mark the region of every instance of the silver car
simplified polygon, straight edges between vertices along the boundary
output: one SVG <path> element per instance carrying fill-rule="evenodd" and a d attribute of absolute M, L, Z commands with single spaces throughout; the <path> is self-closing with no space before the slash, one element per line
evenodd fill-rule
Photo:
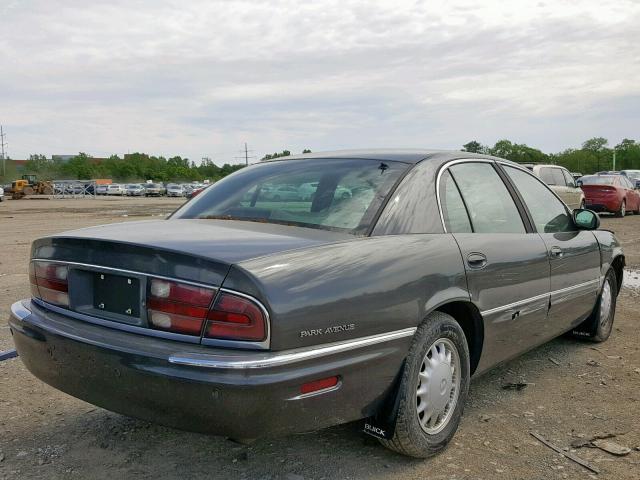
<path fill-rule="evenodd" d="M 169 184 L 167 187 L 167 196 L 170 197 L 180 197 L 184 196 L 184 190 L 182 186 L 183 185 L 175 184 Z"/>
<path fill-rule="evenodd" d="M 580 187 L 578 187 L 574 178 L 570 172 L 565 168 L 557 165 L 530 164 L 524 163 L 523 165 L 534 173 L 534 174 L 550 187 L 553 192 L 571 209 L 585 208 L 585 200 L 584 193 Z"/>

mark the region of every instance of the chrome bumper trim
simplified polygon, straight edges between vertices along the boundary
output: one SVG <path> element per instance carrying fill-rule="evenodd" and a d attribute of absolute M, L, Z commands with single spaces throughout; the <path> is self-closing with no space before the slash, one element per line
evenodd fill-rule
<path fill-rule="evenodd" d="M 226 369 L 249 369 L 274 367 L 339 353 L 376 344 L 411 336 L 415 333 L 416 328 L 408 328 L 387 333 L 369 336 L 347 341 L 287 351 L 252 355 L 251 359 L 239 359 L 237 354 L 225 356 L 204 354 L 182 355 L 174 355 L 169 357 L 169 363 L 196 367 Z"/>
<path fill-rule="evenodd" d="M 11 316 L 15 318 L 20 321 L 22 321 L 33 313 L 24 305 L 25 300 L 21 300 L 16 302 L 12 304 L 10 310 Z"/>

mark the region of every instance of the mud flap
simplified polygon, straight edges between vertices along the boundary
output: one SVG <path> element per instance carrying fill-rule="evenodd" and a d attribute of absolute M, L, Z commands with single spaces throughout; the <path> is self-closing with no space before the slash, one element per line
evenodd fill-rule
<path fill-rule="evenodd" d="M 376 415 L 364 419 L 363 424 L 363 432 L 379 439 L 391 440 L 394 436 L 399 403 L 399 399 L 397 394 L 404 369 L 404 363 L 398 374 L 385 400 Z"/>

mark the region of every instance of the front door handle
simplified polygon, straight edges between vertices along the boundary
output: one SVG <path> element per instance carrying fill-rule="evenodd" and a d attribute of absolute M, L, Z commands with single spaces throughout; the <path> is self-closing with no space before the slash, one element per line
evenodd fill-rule
<path fill-rule="evenodd" d="M 480 269 L 484 268 L 487 264 L 487 259 L 485 255 L 481 253 L 476 252 L 470 253 L 467 257 L 467 265 L 471 268 L 476 269 Z"/>
<path fill-rule="evenodd" d="M 550 251 L 550 255 L 553 257 L 558 257 L 558 258 L 563 256 L 563 252 L 561 248 L 556 246 L 553 246 Z"/>

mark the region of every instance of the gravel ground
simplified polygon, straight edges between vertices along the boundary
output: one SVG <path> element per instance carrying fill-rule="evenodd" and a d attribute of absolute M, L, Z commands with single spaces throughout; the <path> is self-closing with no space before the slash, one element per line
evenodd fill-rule
<path fill-rule="evenodd" d="M 314 479 L 350 478 L 401 479 L 550 479 L 577 478 L 640 479 L 640 332 L 638 328 L 640 288 L 628 286 L 620 294 L 614 330 L 608 342 L 598 345 L 560 338 L 490 372 L 472 382 L 469 402 L 460 428 L 448 450 L 430 460 L 406 459 L 383 449 L 376 440 L 360 433 L 361 424 L 353 423 L 311 433 L 261 441 L 247 447 L 216 437 L 178 431 L 117 415 L 63 394 L 34 378 L 17 358 L 0 362 L 0 479 L 55 478 L 106 479 L 134 477 L 160 479 L 177 478 Z M 90 200 L 8 201 L 0 205 L 0 317 L 7 319 L 11 302 L 28 296 L 27 262 L 30 242 L 43 235 L 69 229 L 167 214 L 180 204 L 180 199 L 129 199 L 111 198 Z M 623 243 L 632 279 L 640 280 L 640 216 L 621 219 L 603 218 L 603 228 L 613 229 Z M 604 434 L 616 435 L 611 440 L 632 450 L 626 456 L 615 456 L 596 448 L 570 448 L 571 443 Z M 530 435 L 533 430 L 561 448 L 568 449 L 601 471 L 597 476 L 551 450 Z M 0 322 L 0 351 L 13 348 L 9 330 L 4 321 Z M 529 382 L 521 392 L 502 389 L 506 382 Z"/>

